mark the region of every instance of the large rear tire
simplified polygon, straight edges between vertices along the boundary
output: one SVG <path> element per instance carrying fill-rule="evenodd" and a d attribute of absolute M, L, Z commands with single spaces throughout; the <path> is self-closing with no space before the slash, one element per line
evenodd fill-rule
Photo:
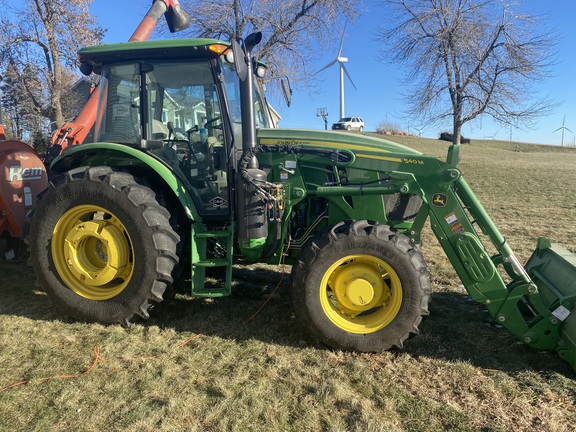
<path fill-rule="evenodd" d="M 170 226 L 170 213 L 158 203 L 152 190 L 137 183 L 131 174 L 114 171 L 108 167 L 82 167 L 70 171 L 54 179 L 45 193 L 41 196 L 31 221 L 30 242 L 32 264 L 40 283 L 55 305 L 65 313 L 81 321 L 128 324 L 136 315 L 147 320 L 149 310 L 155 303 L 159 303 L 173 282 L 171 272 L 178 261 L 176 246 L 180 239 Z"/>
<path fill-rule="evenodd" d="M 395 347 L 402 348 L 405 340 L 419 332 L 418 327 L 424 317 L 428 315 L 428 305 L 432 291 L 429 271 L 422 255 L 406 236 L 394 231 L 388 226 L 363 220 L 354 222 L 337 224 L 331 231 L 312 241 L 301 253 L 296 264 L 293 268 L 291 294 L 295 315 L 304 327 L 315 337 L 325 344 L 338 349 L 365 352 L 380 352 Z"/>

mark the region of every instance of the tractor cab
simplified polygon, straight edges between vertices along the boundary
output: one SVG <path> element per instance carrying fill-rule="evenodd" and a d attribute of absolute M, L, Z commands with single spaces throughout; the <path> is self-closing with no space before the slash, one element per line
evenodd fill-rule
<path fill-rule="evenodd" d="M 167 164 L 192 193 L 198 213 L 204 217 L 227 217 L 230 209 L 230 170 L 236 166 L 233 159 L 235 143 L 242 143 L 242 128 L 240 82 L 229 46 L 216 40 L 174 40 L 173 46 L 167 47 L 165 42 L 147 42 L 91 47 L 80 51 L 81 59 L 88 71 L 95 71 L 101 75 L 99 102 L 95 127 L 95 142 L 116 143 L 144 149 Z M 255 85 L 253 94 L 255 127 L 269 127 L 269 118 L 266 104 L 259 86 Z"/>

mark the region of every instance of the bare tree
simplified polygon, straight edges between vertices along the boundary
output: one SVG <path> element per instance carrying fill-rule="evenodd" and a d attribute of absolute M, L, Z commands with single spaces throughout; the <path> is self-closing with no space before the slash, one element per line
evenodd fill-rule
<path fill-rule="evenodd" d="M 453 125 L 453 143 L 459 145 L 462 125 L 482 115 L 487 115 L 505 125 L 529 125 L 537 116 L 550 112 L 555 102 L 538 97 L 534 87 L 547 76 L 554 62 L 554 32 L 546 29 L 542 16 L 531 15 L 520 11 L 521 2 L 510 3 L 505 0 L 379 0 L 390 13 L 385 20 L 391 24 L 380 29 L 377 38 L 385 43 L 384 54 L 389 61 L 407 66 L 405 80 L 410 114 L 434 123 L 451 117 Z"/>
<path fill-rule="evenodd" d="M 255 50 L 255 55 L 269 66 L 270 77 L 287 75 L 292 80 L 306 85 L 311 79 L 311 60 L 316 59 L 324 48 L 339 41 L 342 33 L 345 20 L 353 21 L 359 16 L 362 0 L 263 0 L 259 1 L 233 0 L 184 0 L 180 2 L 188 11 L 192 11 L 190 32 L 195 36 L 204 37 L 212 37 L 227 40 L 244 36 L 253 31 L 263 31 L 263 40 Z"/>
<path fill-rule="evenodd" d="M 104 33 L 89 12 L 88 7 L 92 0 L 24 0 L 19 2 L 2 2 L 2 13 L 0 20 L 0 64 L 5 65 L 11 64 L 17 72 L 17 80 L 26 93 L 27 97 L 37 114 L 47 118 L 58 126 L 64 123 L 62 96 L 65 90 L 71 83 L 74 76 L 70 71 L 76 66 L 78 49 L 83 46 L 97 44 Z M 31 75 L 24 72 L 34 67 L 36 80 L 26 79 Z"/>
<path fill-rule="evenodd" d="M 9 63 L 5 69 L 3 79 L 0 85 L 2 92 L 1 102 L 5 118 L 10 127 L 11 137 L 18 140 L 23 140 L 24 131 L 27 131 L 29 136 L 36 132 L 41 121 L 34 108 L 31 104 L 31 99 L 28 93 L 21 83 L 24 81 L 30 83 L 36 81 L 35 85 L 29 87 L 39 87 L 37 81 L 35 68 L 31 65 L 25 65 L 20 72 L 13 63 Z M 34 97 L 38 99 L 40 88 L 34 90 Z"/>
<path fill-rule="evenodd" d="M 2 115 L 2 119 L 0 122 L 6 126 L 6 134 L 12 139 L 21 139 L 22 131 L 22 122 L 25 115 L 21 96 L 22 92 L 17 79 L 15 79 L 16 72 L 13 65 L 9 64 L 4 70 L 4 74 L 0 83 L 1 98 L 0 99 Z"/>

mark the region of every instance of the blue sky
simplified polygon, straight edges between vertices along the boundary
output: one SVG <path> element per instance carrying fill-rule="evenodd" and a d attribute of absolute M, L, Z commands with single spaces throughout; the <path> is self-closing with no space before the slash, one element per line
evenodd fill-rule
<path fill-rule="evenodd" d="M 345 80 L 345 115 L 363 117 L 367 130 L 373 130 L 383 121 L 392 122 L 414 134 L 437 139 L 440 130 L 450 130 L 450 124 L 427 128 L 417 124 L 411 124 L 405 115 L 400 87 L 401 71 L 378 60 L 378 47 L 374 37 L 380 24 L 385 18 L 385 11 L 376 1 L 368 0 L 364 3 L 367 11 L 356 23 L 347 27 L 342 55 L 349 59 L 346 67 L 357 88 L 353 88 L 349 81 Z M 463 136 L 480 139 L 497 139 L 518 141 L 561 145 L 562 131 L 553 132 L 562 126 L 564 116 L 566 127 L 576 132 L 576 35 L 576 3 L 572 0 L 525 0 L 524 8 L 536 14 L 546 13 L 551 26 L 555 27 L 560 35 L 558 43 L 558 62 L 553 71 L 553 76 L 540 84 L 539 89 L 542 95 L 558 100 L 560 104 L 550 116 L 539 118 L 532 130 L 509 129 L 493 123 L 487 118 L 464 125 Z M 323 129 L 325 124 L 316 114 L 318 108 L 327 108 L 329 124 L 336 121 L 339 116 L 339 68 L 335 65 L 317 75 L 321 79 L 314 93 L 310 94 L 303 90 L 295 89 L 290 109 L 283 106 L 276 107 L 282 116 L 281 127 L 296 128 Z M 97 15 L 99 24 L 108 29 L 104 42 L 109 43 L 127 41 L 150 6 L 150 0 L 136 0 L 124 2 L 116 0 L 93 0 L 91 12 Z M 338 46 L 334 46 L 333 52 L 328 52 L 317 58 L 315 71 L 332 61 L 337 54 Z M 564 145 L 576 145 L 575 133 L 565 131 Z"/>

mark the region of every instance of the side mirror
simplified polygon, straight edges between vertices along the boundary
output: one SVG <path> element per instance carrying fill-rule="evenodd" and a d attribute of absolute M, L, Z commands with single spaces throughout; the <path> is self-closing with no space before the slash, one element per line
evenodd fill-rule
<path fill-rule="evenodd" d="M 83 61 L 83 62 L 80 63 L 80 70 L 83 75 L 88 76 L 93 72 L 93 66 L 88 63 Z"/>
<path fill-rule="evenodd" d="M 241 81 L 245 81 L 248 71 L 247 65 L 246 65 L 244 52 L 238 41 L 236 39 L 232 39 L 231 43 L 233 52 L 234 62 L 238 76 Z"/>

